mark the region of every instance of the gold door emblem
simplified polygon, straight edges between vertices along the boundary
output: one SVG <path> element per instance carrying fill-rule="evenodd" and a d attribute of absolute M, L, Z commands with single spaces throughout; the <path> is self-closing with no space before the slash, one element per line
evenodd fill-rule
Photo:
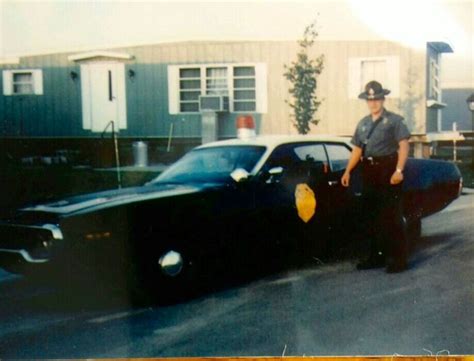
<path fill-rule="evenodd" d="M 314 192 L 307 184 L 301 183 L 296 186 L 295 193 L 295 200 L 298 213 L 298 216 L 306 223 L 314 216 L 317 204 Z"/>

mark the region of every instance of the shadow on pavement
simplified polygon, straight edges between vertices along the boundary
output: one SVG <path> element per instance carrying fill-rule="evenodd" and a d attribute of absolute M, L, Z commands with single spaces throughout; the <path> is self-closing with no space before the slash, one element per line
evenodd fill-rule
<path fill-rule="evenodd" d="M 433 258 L 439 256 L 441 252 L 445 252 L 457 246 L 453 240 L 455 235 L 451 233 L 442 233 L 440 234 L 425 236 L 420 237 L 414 245 L 413 244 L 410 251 L 411 257 L 411 268 L 418 268 Z M 451 240 L 452 241 L 447 242 L 447 240 Z"/>

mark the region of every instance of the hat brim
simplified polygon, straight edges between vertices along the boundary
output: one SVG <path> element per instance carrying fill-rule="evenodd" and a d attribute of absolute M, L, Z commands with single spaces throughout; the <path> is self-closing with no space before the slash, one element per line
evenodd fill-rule
<path fill-rule="evenodd" d="M 382 92 L 383 93 L 378 93 L 371 95 L 370 95 L 366 92 L 364 92 L 360 93 L 358 97 L 359 99 L 372 100 L 377 100 L 382 99 L 391 92 L 387 89 L 383 89 Z"/>

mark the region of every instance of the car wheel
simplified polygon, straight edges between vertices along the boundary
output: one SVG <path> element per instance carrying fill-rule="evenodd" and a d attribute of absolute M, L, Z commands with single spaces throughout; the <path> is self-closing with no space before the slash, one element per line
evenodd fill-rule
<path fill-rule="evenodd" d="M 199 288 L 198 269 L 198 265 L 195 258 L 191 257 L 188 253 L 176 248 L 169 248 L 147 257 L 147 265 L 140 268 L 139 281 L 135 286 L 135 295 L 140 301 L 155 302 L 165 304 L 178 302 L 184 299 L 194 296 Z"/>

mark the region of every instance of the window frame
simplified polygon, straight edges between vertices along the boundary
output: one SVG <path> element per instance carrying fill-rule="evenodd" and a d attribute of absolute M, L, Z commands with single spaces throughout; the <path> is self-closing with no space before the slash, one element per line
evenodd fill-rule
<path fill-rule="evenodd" d="M 35 84 L 34 79 L 34 73 L 31 71 L 16 71 L 12 73 L 12 95 L 34 95 L 35 87 L 34 89 Z M 19 85 L 29 85 L 31 89 L 29 92 L 22 93 L 20 92 L 15 92 L 15 86 Z M 18 75 L 30 75 L 30 80 L 28 81 L 15 81 L 15 76 L 17 76 Z"/>
<path fill-rule="evenodd" d="M 293 149 L 297 147 L 302 146 L 321 145 L 323 149 L 326 159 L 326 163 L 329 167 L 329 160 L 328 153 L 326 149 L 326 142 L 322 141 L 313 141 L 309 140 L 307 141 L 303 141 L 283 143 L 278 145 L 273 149 L 265 160 L 265 162 L 262 166 L 259 171 L 260 172 L 269 171 L 267 170 L 272 169 L 267 166 L 267 164 L 271 159 L 272 156 L 280 149 L 284 147 L 292 147 Z M 299 157 L 298 156 L 295 152 L 295 157 Z M 302 160 L 300 160 L 300 162 L 305 162 Z M 272 166 L 272 168 L 274 167 L 276 166 Z"/>
<path fill-rule="evenodd" d="M 201 96 L 202 92 L 202 69 L 199 67 L 193 67 L 189 68 L 185 68 L 179 68 L 178 73 L 178 108 L 180 113 L 194 113 L 194 111 L 181 111 L 181 104 L 197 104 L 199 110 L 199 98 L 196 100 L 181 100 L 181 93 L 185 92 L 194 93 L 199 90 Z M 181 69 L 199 69 L 199 77 L 181 77 Z M 197 81 L 199 80 L 200 84 L 199 88 L 183 89 L 181 87 L 181 81 Z"/>
<path fill-rule="evenodd" d="M 385 56 L 363 57 L 348 57 L 348 83 L 347 87 L 349 99 L 358 99 L 358 95 L 363 91 L 365 84 L 362 84 L 363 78 L 362 67 L 364 62 L 381 61 L 385 61 L 387 67 L 386 71 L 388 84 L 381 84 L 386 88 L 390 89 L 391 93 L 385 96 L 388 98 L 396 99 L 400 98 L 400 56 L 396 55 L 389 55 Z"/>
<path fill-rule="evenodd" d="M 207 66 L 203 69 L 205 69 L 205 80 L 204 78 L 205 84 L 204 83 L 205 89 L 205 91 L 204 95 L 208 95 L 213 96 L 211 95 L 220 96 L 229 96 L 229 67 L 219 66 Z M 225 79 L 226 84 L 226 88 L 221 88 L 209 89 L 208 84 L 208 80 L 213 80 L 211 79 L 223 80 Z M 211 69 L 225 69 L 225 76 L 217 77 L 208 76 L 208 70 L 210 70 Z M 219 91 L 226 90 L 224 91 L 228 94 L 210 94 L 209 91 L 217 90 Z"/>
<path fill-rule="evenodd" d="M 328 161 L 329 168 L 331 173 L 341 172 L 341 171 L 346 169 L 347 165 L 347 163 L 345 168 L 337 170 L 333 170 L 333 167 L 331 158 L 329 154 L 328 148 L 328 145 L 332 145 L 341 146 L 347 149 L 348 151 L 349 156 L 348 161 L 350 158 L 350 156 L 352 151 L 351 147 L 346 144 L 342 142 L 325 142 L 324 145 L 325 145 L 325 149 Z"/>
<path fill-rule="evenodd" d="M 254 65 L 254 74 L 250 76 L 249 75 L 239 76 L 235 76 L 235 69 L 238 68 L 251 67 L 249 66 L 242 66 L 232 66 L 232 101 L 229 97 L 229 100 L 232 104 L 232 108 L 233 112 L 238 113 L 243 113 L 248 112 L 255 113 L 257 110 L 257 79 L 256 68 Z M 235 91 L 255 91 L 255 97 L 252 99 L 235 99 Z M 246 87 L 240 87 L 236 88 L 234 84 L 234 80 L 238 79 L 237 80 L 241 79 L 245 80 L 254 79 L 254 85 L 252 88 Z M 235 110 L 235 103 L 254 103 L 255 105 L 254 110 Z"/>
<path fill-rule="evenodd" d="M 6 69 L 2 71 L 3 91 L 3 96 L 26 96 L 43 95 L 43 74 L 42 69 Z M 31 84 L 32 91 L 28 93 L 19 93 L 15 92 L 15 85 L 22 84 Z M 14 79 L 16 74 L 31 74 L 31 82 L 15 82 Z"/>
<path fill-rule="evenodd" d="M 182 64 L 170 65 L 168 68 L 169 114 L 186 115 L 200 114 L 199 110 L 197 111 L 181 111 L 181 98 L 180 100 L 181 86 L 180 82 L 182 79 L 179 72 L 183 69 L 200 69 L 200 85 L 201 95 L 207 95 L 207 70 L 211 68 L 227 68 L 227 95 L 223 95 L 229 97 L 229 113 L 243 113 L 247 114 L 266 113 L 267 109 L 267 76 L 266 63 L 246 62 L 240 63 L 213 63 L 191 64 Z M 251 102 L 255 103 L 255 110 L 236 110 L 234 104 L 234 79 L 244 79 L 253 78 L 255 82 L 254 88 L 249 89 L 255 91 L 255 96 L 254 100 L 237 100 L 237 102 Z M 248 76 L 240 76 L 234 77 L 234 69 L 242 67 L 254 67 L 254 74 L 252 77 Z M 173 77 L 170 67 L 174 67 L 175 74 Z M 245 90 L 248 88 L 237 88 L 237 90 Z M 265 94 L 259 94 L 259 92 L 265 92 Z M 192 103 L 197 101 L 188 101 Z M 177 104 L 172 103 L 177 101 Z"/>

